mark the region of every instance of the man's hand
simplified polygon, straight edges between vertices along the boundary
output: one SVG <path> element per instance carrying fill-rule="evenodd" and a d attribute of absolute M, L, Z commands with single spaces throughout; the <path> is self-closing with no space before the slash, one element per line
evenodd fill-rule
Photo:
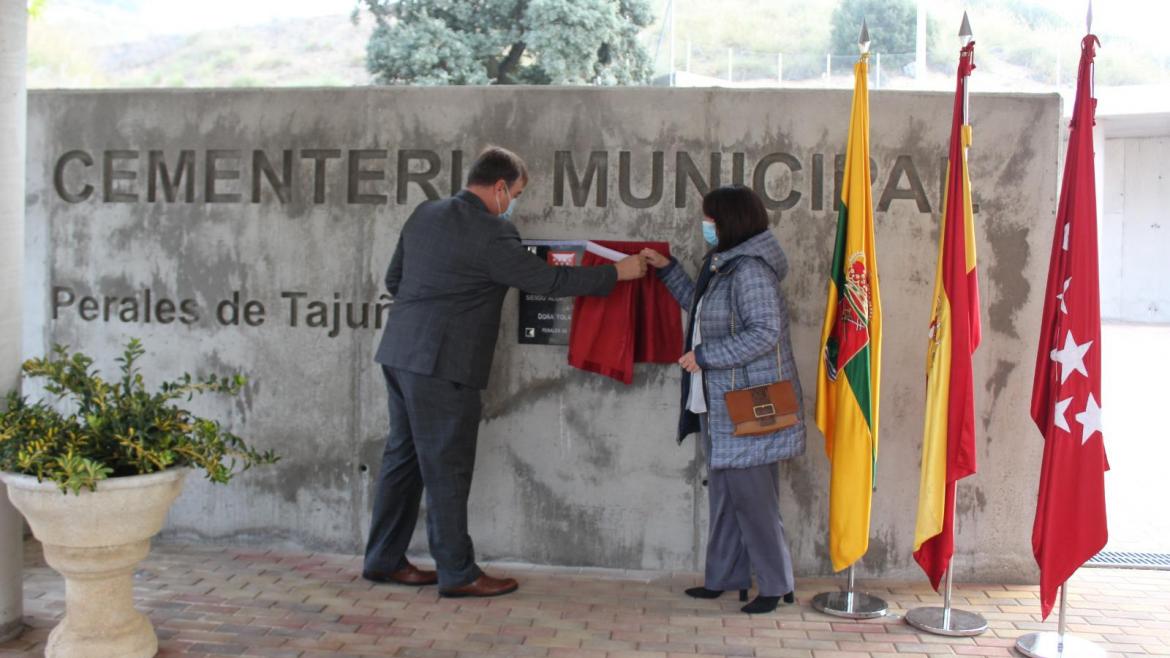
<path fill-rule="evenodd" d="M 700 372 L 701 370 L 696 361 L 695 353 L 693 350 L 683 355 L 679 360 L 679 363 L 682 368 L 688 372 L 694 374 Z"/>
<path fill-rule="evenodd" d="M 640 255 L 644 258 L 649 265 L 659 269 L 663 268 L 669 265 L 671 260 L 655 250 L 650 248 L 646 248 L 641 251 Z"/>
<path fill-rule="evenodd" d="M 646 260 L 640 255 L 631 255 L 619 261 L 615 264 L 617 271 L 619 281 L 624 281 L 642 278 L 646 273 L 647 269 Z"/>

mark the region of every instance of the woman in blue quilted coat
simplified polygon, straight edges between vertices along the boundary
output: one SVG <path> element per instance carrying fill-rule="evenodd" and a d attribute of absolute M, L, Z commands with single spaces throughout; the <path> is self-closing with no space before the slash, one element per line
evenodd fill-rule
<path fill-rule="evenodd" d="M 689 311 L 686 352 L 679 361 L 684 370 L 678 441 L 695 432 L 700 434 L 708 470 L 710 521 L 704 586 L 686 590 L 691 597 L 713 599 L 730 590 L 738 590 L 745 601 L 755 571 L 760 594 L 742 609 L 748 613 L 773 612 L 780 601 L 795 602 L 792 563 L 779 508 L 779 461 L 802 455 L 805 449 L 804 405 L 798 405 L 798 424 L 770 434 L 736 437 L 723 395 L 728 391 L 785 380 L 792 381 L 799 402 L 801 392 L 791 346 L 787 306 L 780 284 L 787 271 L 787 261 L 777 240 L 768 228 L 768 214 L 759 196 L 748 187 L 737 185 L 717 188 L 703 197 L 703 234 L 710 247 L 694 280 L 676 260 L 646 249 L 643 254 L 680 305 Z"/>

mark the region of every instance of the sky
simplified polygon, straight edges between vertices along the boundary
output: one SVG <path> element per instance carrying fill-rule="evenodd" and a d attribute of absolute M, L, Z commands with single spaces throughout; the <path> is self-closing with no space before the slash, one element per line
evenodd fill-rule
<path fill-rule="evenodd" d="M 1141 40 L 1151 40 L 1164 41 L 1170 25 L 1170 0 L 1099 0 L 1092 3 L 1093 25 L 1094 29 L 1105 32 L 1123 32 Z M 1042 6 L 1066 18 L 1078 26 L 1084 25 L 1089 2 L 1074 0 L 1031 0 L 1031 4 Z"/>
<path fill-rule="evenodd" d="M 199 0 L 106 0 L 108 4 L 125 8 L 137 18 L 143 26 L 157 33 L 185 32 L 266 22 L 277 16 L 301 17 L 348 14 L 356 7 L 357 0 Z M 1170 0 L 1099 0 L 1093 6 L 1094 26 L 1103 31 L 1122 32 L 1141 38 L 1163 40 L 1170 23 Z M 1083 25 L 1088 3 L 1075 0 L 1032 0 L 1032 4 L 1044 6 L 1079 25 Z M 718 4 L 718 0 L 675 0 L 679 2 L 700 2 L 709 6 Z M 924 0 L 927 6 L 952 4 L 944 0 Z M 663 0 L 651 0 L 652 6 L 658 11 Z M 959 4 L 979 6 L 980 2 L 976 0 Z M 1109 29 L 1124 25 L 1123 30 Z M 977 20 L 973 10 L 971 19 Z"/>

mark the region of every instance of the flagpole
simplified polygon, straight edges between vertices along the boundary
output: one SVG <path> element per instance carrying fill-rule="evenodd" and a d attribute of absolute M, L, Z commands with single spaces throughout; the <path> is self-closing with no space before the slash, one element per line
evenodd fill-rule
<path fill-rule="evenodd" d="M 920 630 L 934 634 L 946 636 L 975 636 L 983 633 L 989 628 L 986 619 L 978 613 L 952 608 L 954 555 L 952 555 L 945 577 L 944 596 L 944 607 L 920 607 L 909 610 L 904 617 L 906 623 Z M 953 512 L 952 521 L 958 516 Z M 956 486 L 956 501 L 957 499 L 957 483 Z M 952 528 L 956 527 L 952 522 Z"/>
<path fill-rule="evenodd" d="M 1103 658 L 1108 654 L 1093 642 L 1067 633 L 1067 594 L 1068 580 L 1060 585 L 1060 596 L 1057 633 L 1039 632 L 1026 634 L 1018 638 L 1015 647 L 1022 654 L 1031 658 Z M 1092 36 L 1092 4 L 1090 0 L 1086 16 L 1086 40 Z M 1093 89 L 1095 78 L 1090 67 L 1089 79 L 1085 81 L 1078 76 L 1078 98 L 1080 93 L 1080 84 L 1089 83 L 1090 96 L 1095 96 Z M 1091 140 L 1092 125 L 1089 121 L 1088 126 Z M 1048 437 L 1049 442 L 1057 439 Z"/>
<path fill-rule="evenodd" d="M 842 591 L 818 593 L 812 600 L 812 605 L 815 610 L 832 616 L 850 619 L 870 619 L 884 616 L 888 610 L 888 603 L 881 598 L 856 590 L 855 573 L 855 563 L 848 566 L 847 587 Z M 863 20 L 858 42 L 861 57 L 866 57 L 869 51 L 870 41 L 866 22 Z"/>
<path fill-rule="evenodd" d="M 1105 658 L 1106 652 L 1095 643 L 1066 632 L 1067 582 L 1061 587 L 1061 592 L 1057 632 L 1039 632 L 1026 634 L 1018 638 L 1015 646 L 1018 651 L 1029 658 Z"/>
<path fill-rule="evenodd" d="M 888 604 L 882 599 L 864 592 L 857 591 L 855 587 L 855 565 L 849 565 L 847 576 L 847 588 L 843 590 L 834 592 L 823 592 L 815 596 L 812 601 L 812 605 L 815 610 L 832 616 L 850 619 L 870 619 L 884 616 L 888 610 Z"/>
<path fill-rule="evenodd" d="M 984 633 L 988 627 L 986 619 L 979 614 L 963 610 L 954 609 L 952 605 L 954 557 L 953 553 L 948 564 L 945 579 L 943 607 L 920 607 L 909 610 L 904 617 L 906 623 L 917 629 L 934 634 L 946 636 L 972 636 Z M 962 109 L 961 126 L 969 126 L 969 101 L 967 76 L 961 78 L 962 96 Z M 962 48 L 966 49 L 973 39 L 973 35 L 967 13 L 964 12 L 959 35 Z M 952 508 L 951 527 L 953 533 L 957 527 L 957 511 Z M 957 502 L 957 485 L 956 481 L 954 495 Z"/>

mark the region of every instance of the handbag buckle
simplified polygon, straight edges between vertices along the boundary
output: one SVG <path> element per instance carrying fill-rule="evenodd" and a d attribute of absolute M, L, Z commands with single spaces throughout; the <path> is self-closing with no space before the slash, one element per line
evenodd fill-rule
<path fill-rule="evenodd" d="M 777 415 L 776 414 L 774 404 L 768 403 L 770 404 L 757 405 L 753 407 L 753 413 L 756 419 L 760 419 Z"/>

